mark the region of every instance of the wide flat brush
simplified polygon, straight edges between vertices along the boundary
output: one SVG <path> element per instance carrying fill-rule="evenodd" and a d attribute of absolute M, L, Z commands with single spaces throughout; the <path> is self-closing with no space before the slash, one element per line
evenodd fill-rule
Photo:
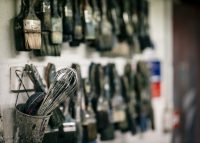
<path fill-rule="evenodd" d="M 25 45 L 27 49 L 40 49 L 41 47 L 41 22 L 36 15 L 34 9 L 35 0 L 30 0 L 29 3 L 29 10 L 28 15 L 23 21 L 25 37 Z"/>

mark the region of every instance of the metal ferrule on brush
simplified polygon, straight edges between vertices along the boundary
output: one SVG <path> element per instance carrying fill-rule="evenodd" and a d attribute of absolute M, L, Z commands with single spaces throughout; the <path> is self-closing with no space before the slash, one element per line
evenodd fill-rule
<path fill-rule="evenodd" d="M 24 25 L 24 32 L 28 33 L 31 32 L 36 33 L 41 32 L 41 22 L 38 20 L 25 20 L 23 21 Z"/>

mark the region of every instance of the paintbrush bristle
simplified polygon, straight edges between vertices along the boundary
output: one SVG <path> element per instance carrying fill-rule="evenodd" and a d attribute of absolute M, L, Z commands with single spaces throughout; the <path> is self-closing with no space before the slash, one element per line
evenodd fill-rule
<path fill-rule="evenodd" d="M 30 32 L 28 33 L 29 32 L 25 33 L 25 45 L 27 49 L 41 49 L 41 33 L 32 33 Z"/>
<path fill-rule="evenodd" d="M 83 26 L 77 25 L 75 27 L 74 33 L 75 33 L 74 37 L 75 35 L 76 39 L 82 39 L 83 38 L 82 31 L 83 30 L 82 27 Z"/>
<path fill-rule="evenodd" d="M 63 39 L 63 36 L 62 32 L 56 31 L 52 31 L 51 34 L 51 39 L 53 44 L 61 44 Z"/>

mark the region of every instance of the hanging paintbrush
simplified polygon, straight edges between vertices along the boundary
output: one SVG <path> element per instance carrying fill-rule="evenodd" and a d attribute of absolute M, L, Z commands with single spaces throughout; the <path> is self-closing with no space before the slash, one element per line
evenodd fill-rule
<path fill-rule="evenodd" d="M 149 30 L 149 25 L 148 21 L 149 11 L 148 6 L 149 8 L 149 4 L 147 0 L 141 0 L 138 7 L 140 8 L 138 8 L 139 18 L 139 40 L 141 51 L 142 51 L 147 48 L 153 48 L 154 46 L 152 41 L 150 37 Z"/>
<path fill-rule="evenodd" d="M 42 14 L 41 19 L 42 27 L 42 31 L 50 31 L 51 29 L 51 5 L 50 0 L 42 0 L 41 7 Z"/>
<path fill-rule="evenodd" d="M 86 41 L 96 40 L 95 39 L 95 23 L 93 15 L 93 10 L 88 1 L 89 0 L 84 0 L 83 6 L 84 22 L 84 37 Z"/>
<path fill-rule="evenodd" d="M 126 41 L 129 45 L 133 45 L 133 30 L 131 18 L 130 9 L 130 1 L 126 0 L 125 1 L 121 0 L 120 1 L 120 2 L 122 6 L 122 14 L 121 12 L 122 16 L 122 39 Z"/>
<path fill-rule="evenodd" d="M 83 134 L 83 142 L 90 143 L 95 141 L 97 137 L 97 128 L 95 114 L 92 108 L 92 104 L 91 100 L 93 95 L 92 95 L 90 82 L 89 81 L 88 79 L 84 79 L 84 96 L 82 98 L 83 102 L 82 109 L 82 118 Z"/>
<path fill-rule="evenodd" d="M 50 34 L 49 32 L 42 32 L 42 45 L 40 50 L 35 50 L 33 51 L 35 56 L 60 56 L 61 50 L 61 44 L 51 44 L 50 37 L 49 38 Z"/>
<path fill-rule="evenodd" d="M 118 3 L 117 4 L 116 0 L 109 0 L 108 3 L 108 9 L 109 17 L 113 26 L 113 32 L 115 35 L 119 35 L 121 31 L 120 30 L 120 9 Z"/>
<path fill-rule="evenodd" d="M 73 26 L 73 32 L 72 41 L 70 42 L 70 46 L 75 47 L 75 46 L 79 46 L 80 43 L 83 38 L 83 33 L 82 22 L 80 8 L 80 1 L 78 0 L 74 0 L 73 5 L 74 18 L 73 21 L 74 21 Z"/>
<path fill-rule="evenodd" d="M 90 0 L 91 6 L 93 10 L 93 19 L 95 34 L 95 39 L 92 41 L 91 41 L 88 43 L 90 47 L 92 47 L 96 48 L 96 47 L 98 43 L 98 39 L 100 31 L 101 14 L 101 13 L 96 0 Z"/>
<path fill-rule="evenodd" d="M 41 49 L 39 50 L 35 50 L 33 51 L 36 56 L 44 56 L 48 55 L 48 49 L 51 49 L 50 41 L 49 39 L 51 27 L 51 8 L 50 1 L 48 0 L 42 0 L 40 4 L 40 9 L 38 10 L 42 13 L 40 13 L 40 17 L 42 25 L 42 32 L 41 34 L 42 38 Z"/>
<path fill-rule="evenodd" d="M 100 30 L 99 41 L 98 49 L 96 50 L 103 51 L 108 51 L 112 49 L 113 45 L 114 39 L 112 31 L 112 26 L 109 20 L 108 21 L 107 12 L 107 0 L 101 0 L 102 14 L 100 26 Z"/>
<path fill-rule="evenodd" d="M 41 47 L 41 22 L 36 15 L 34 9 L 34 5 L 36 1 L 37 0 L 30 0 L 29 3 L 29 10 L 28 15 L 23 21 L 24 30 L 25 36 L 25 45 L 27 49 L 40 49 Z"/>
<path fill-rule="evenodd" d="M 51 30 L 51 42 L 54 44 L 61 44 L 63 39 L 63 32 L 62 34 L 63 29 L 61 28 L 63 28 L 62 23 L 62 18 L 59 16 L 58 11 L 58 2 L 57 0 L 53 0 L 52 3 L 52 10 L 53 8 L 52 12 L 51 27 L 52 25 Z"/>
<path fill-rule="evenodd" d="M 63 16 L 63 40 L 66 41 L 70 41 L 72 40 L 73 26 L 73 13 L 72 0 L 66 0 L 64 1 Z"/>
<path fill-rule="evenodd" d="M 15 42 L 16 50 L 19 51 L 26 51 L 29 49 L 26 49 L 25 44 L 25 39 L 23 29 L 23 20 L 28 11 L 27 5 L 28 6 L 27 0 L 21 0 L 21 10 L 19 14 L 14 19 L 14 30 Z"/>
<path fill-rule="evenodd" d="M 139 1 L 137 0 L 130 0 L 130 7 L 129 5 L 130 10 L 131 20 L 133 31 L 132 40 L 133 38 L 133 43 L 132 47 L 134 47 L 130 50 L 133 50 L 134 53 L 139 53 L 140 51 L 139 38 L 138 40 L 139 30 L 139 25 L 138 12 L 137 10 Z"/>

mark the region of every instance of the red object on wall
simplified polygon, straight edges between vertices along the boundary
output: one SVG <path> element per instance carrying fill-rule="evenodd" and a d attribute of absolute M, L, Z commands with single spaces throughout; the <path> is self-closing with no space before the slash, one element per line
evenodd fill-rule
<path fill-rule="evenodd" d="M 161 83 L 159 82 L 152 82 L 151 85 L 151 90 L 152 94 L 151 92 L 152 96 L 153 97 L 160 97 L 161 93 Z"/>

